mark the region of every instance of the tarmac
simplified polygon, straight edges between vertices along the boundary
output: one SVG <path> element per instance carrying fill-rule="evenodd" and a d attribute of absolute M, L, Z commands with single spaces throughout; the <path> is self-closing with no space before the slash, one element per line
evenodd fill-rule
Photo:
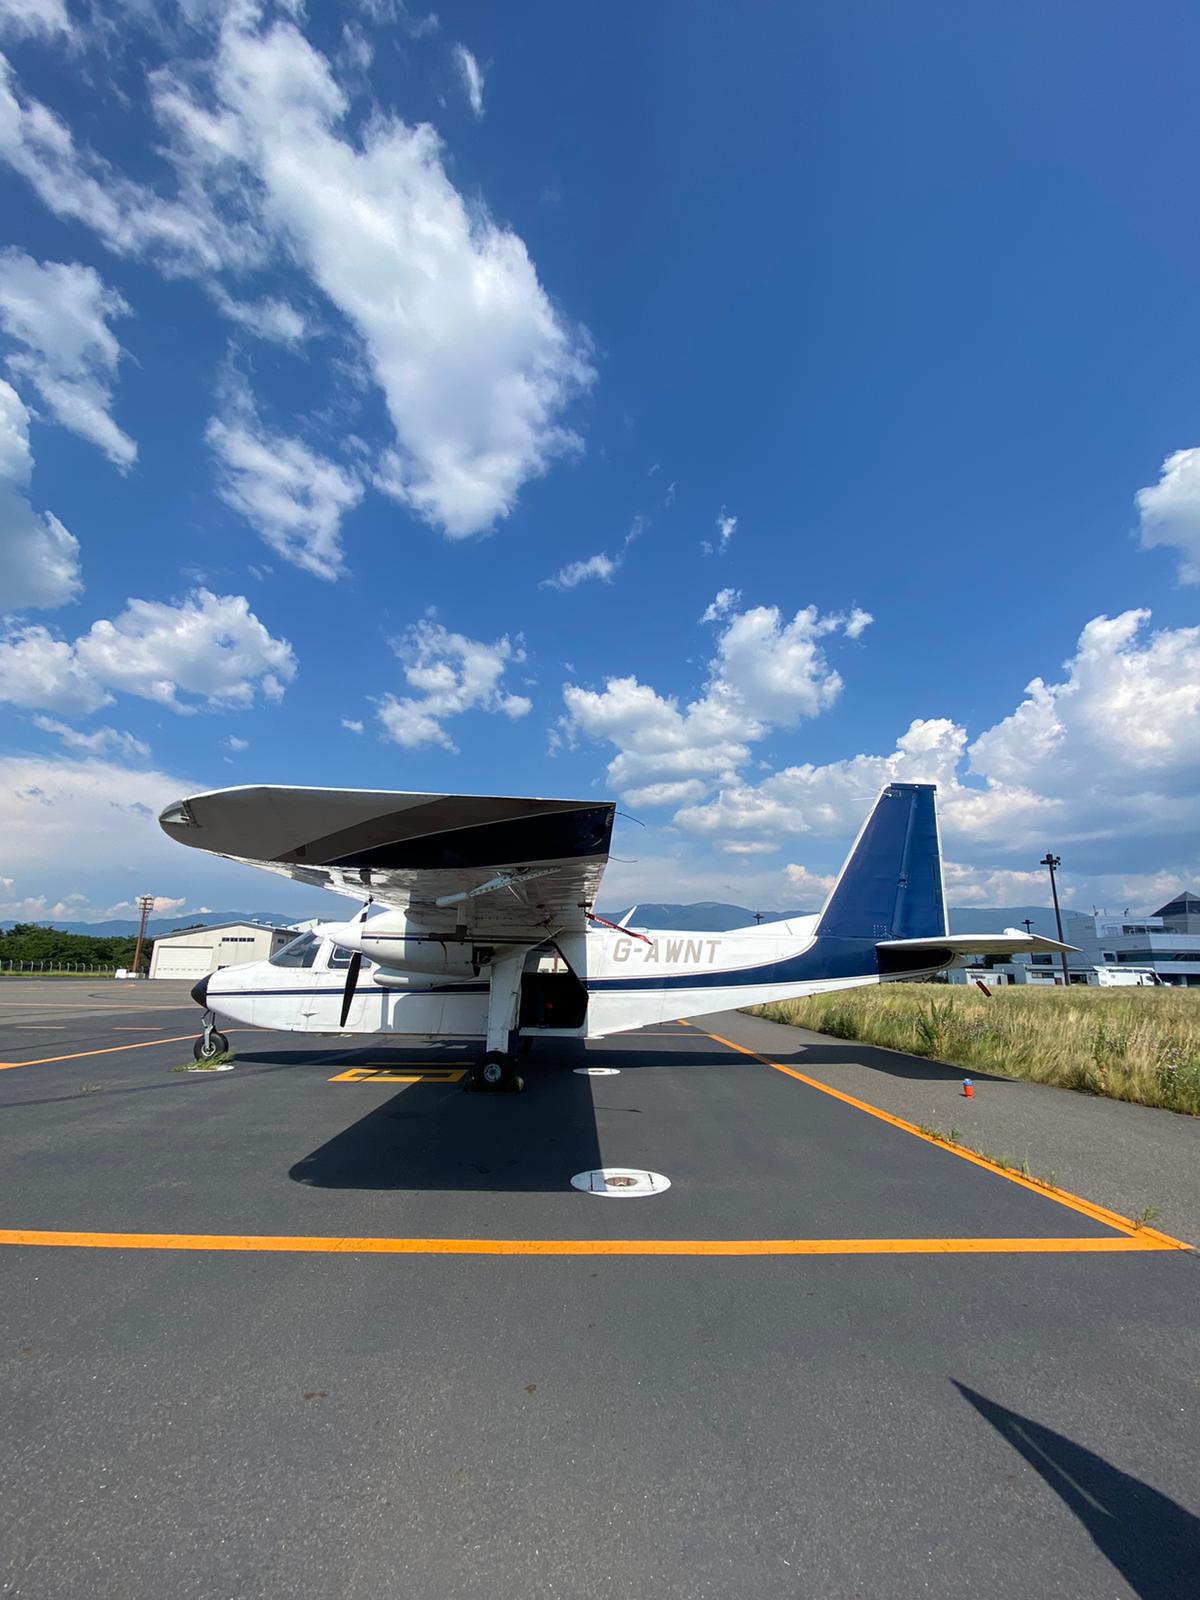
<path fill-rule="evenodd" d="M 976 1143 L 1040 1138 L 1030 1168 L 1056 1156 L 1054 1192 L 927 1135 L 965 1121 L 954 1073 L 878 1052 L 731 1014 L 585 1044 L 539 1040 L 520 1096 L 460 1093 L 474 1048 L 230 1031 L 238 1065 L 227 1073 L 187 1072 L 198 1014 L 182 984 L 4 980 L 0 999 L 0 1594 L 53 1600 L 446 1597 L 806 1597 L 875 1600 L 982 1595 L 1018 1587 L 1027 1600 L 1192 1597 L 1200 1570 L 1200 1262 L 1168 1227 L 1168 1207 L 1187 1222 L 1188 1118 L 1159 1139 L 1163 1218 L 1137 1227 L 1121 1204 L 1145 1149 L 1138 1107 L 1124 1134 L 1083 1097 L 999 1081 L 977 1090 Z M 643 1199 L 578 1193 L 570 1177 L 612 1165 L 664 1174 L 671 1187 Z"/>

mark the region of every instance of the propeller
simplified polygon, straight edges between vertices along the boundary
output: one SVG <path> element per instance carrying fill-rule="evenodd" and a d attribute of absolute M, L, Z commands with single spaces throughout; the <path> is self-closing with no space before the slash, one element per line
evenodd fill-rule
<path fill-rule="evenodd" d="M 355 949 L 351 952 L 341 1004 L 339 1028 L 344 1030 L 357 984 L 363 960 L 361 949 Z M 366 919 L 372 902 L 369 898 L 356 919 L 360 926 Z"/>

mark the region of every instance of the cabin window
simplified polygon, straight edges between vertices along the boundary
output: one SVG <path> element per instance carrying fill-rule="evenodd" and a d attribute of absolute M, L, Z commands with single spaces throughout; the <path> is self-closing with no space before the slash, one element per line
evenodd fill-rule
<path fill-rule="evenodd" d="M 345 969 L 349 967 L 352 956 L 352 952 L 334 945 L 331 949 L 327 961 L 328 968 Z M 368 960 L 364 958 L 363 969 L 369 969 L 373 964 Z"/>
<path fill-rule="evenodd" d="M 282 947 L 269 958 L 270 964 L 286 968 L 309 968 L 314 965 L 320 946 L 320 941 L 309 931 L 303 934 Z"/>

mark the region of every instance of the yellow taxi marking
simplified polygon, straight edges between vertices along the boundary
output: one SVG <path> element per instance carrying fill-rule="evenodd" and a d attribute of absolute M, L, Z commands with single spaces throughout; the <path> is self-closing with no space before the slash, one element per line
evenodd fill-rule
<path fill-rule="evenodd" d="M 352 1068 L 331 1078 L 329 1082 L 430 1083 L 452 1083 L 461 1080 L 465 1075 L 466 1069 L 424 1068 L 404 1070 L 405 1063 L 385 1068 L 363 1067 Z"/>
<path fill-rule="evenodd" d="M 21 1067 L 87 1058 L 106 1054 L 151 1047 L 164 1043 L 183 1042 L 196 1038 L 195 1032 L 187 1035 L 137 1042 L 65 1054 L 47 1058 L 36 1058 L 28 1061 L 0 1062 L 0 1070 L 8 1070 Z"/>
<path fill-rule="evenodd" d="M 65 1031 L 66 1025 L 40 1024 L 14 1024 L 15 1031 Z"/>
<path fill-rule="evenodd" d="M 685 1239 L 491 1239 L 330 1237 L 92 1232 L 20 1229 L 2 1229 L 0 1245 L 107 1249 L 236 1252 L 511 1256 L 635 1256 L 732 1257 L 793 1256 L 1102 1253 L 1175 1249 L 1175 1244 L 1158 1236 L 1144 1240 L 1131 1238 L 993 1238 L 693 1240 Z"/>
<path fill-rule="evenodd" d="M 150 1032 L 159 1032 L 163 1030 L 166 1025 L 112 1025 L 112 1031 L 130 1031 L 147 1033 Z"/>
<path fill-rule="evenodd" d="M 1052 1185 L 1026 1178 L 973 1151 L 927 1132 L 905 1120 L 732 1041 L 699 1029 L 714 1041 L 764 1064 L 816 1090 L 1020 1186 L 1116 1230 L 1127 1236 L 1134 1248 L 1191 1250 L 1191 1246 Z"/>

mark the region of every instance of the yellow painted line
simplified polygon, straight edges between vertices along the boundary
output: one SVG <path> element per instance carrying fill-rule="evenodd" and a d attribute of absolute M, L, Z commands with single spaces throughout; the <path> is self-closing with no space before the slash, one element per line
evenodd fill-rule
<path fill-rule="evenodd" d="M 706 1036 L 737 1052 L 755 1059 L 796 1080 L 892 1126 L 1020 1186 L 1114 1229 L 1133 1239 L 1156 1241 L 1140 1248 L 1191 1250 L 1191 1246 L 1055 1186 L 1028 1179 L 973 1151 L 928 1133 L 913 1124 L 732 1041 L 702 1030 Z"/>
<path fill-rule="evenodd" d="M 9 1062 L 0 1062 L 0 1070 L 8 1070 L 21 1067 L 94 1057 L 100 1055 L 150 1047 L 164 1043 L 182 1042 L 196 1038 L 195 1032 L 187 1035 L 137 1042 L 60 1055 L 48 1058 L 38 1058 L 27 1061 Z"/>
<path fill-rule="evenodd" d="M 40 1024 L 14 1024 L 15 1031 L 65 1031 L 66 1025 Z"/>
<path fill-rule="evenodd" d="M 132 1031 L 145 1033 L 162 1031 L 166 1025 L 112 1025 L 112 1031 Z"/>
<path fill-rule="evenodd" d="M 425 1083 L 456 1083 L 465 1076 L 465 1069 L 428 1069 L 407 1072 L 381 1068 L 357 1067 L 332 1077 L 329 1082 Z"/>
<path fill-rule="evenodd" d="M 632 1239 L 466 1239 L 118 1233 L 20 1229 L 2 1229 L 0 1245 L 108 1249 L 237 1252 L 505 1256 L 659 1256 L 708 1257 L 997 1254 L 1122 1253 L 1175 1249 L 1159 1237 L 1109 1238 L 794 1239 L 745 1240 Z"/>

